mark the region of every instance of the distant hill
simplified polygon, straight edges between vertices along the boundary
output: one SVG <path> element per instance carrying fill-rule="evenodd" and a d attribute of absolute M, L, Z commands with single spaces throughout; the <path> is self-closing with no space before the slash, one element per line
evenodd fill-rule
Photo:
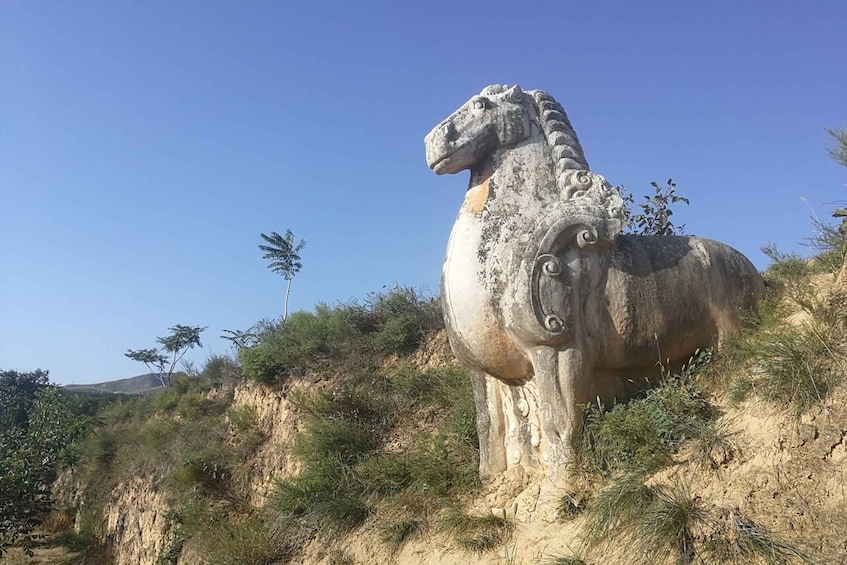
<path fill-rule="evenodd" d="M 101 394 L 105 393 L 124 394 L 138 394 L 148 392 L 152 390 L 162 388 L 161 382 L 156 374 L 150 373 L 129 378 L 93 384 L 65 385 L 65 389 L 74 392 L 86 394 Z"/>

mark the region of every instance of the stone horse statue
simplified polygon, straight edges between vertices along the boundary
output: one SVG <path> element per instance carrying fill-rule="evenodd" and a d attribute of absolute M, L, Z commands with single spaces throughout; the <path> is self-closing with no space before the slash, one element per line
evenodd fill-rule
<path fill-rule="evenodd" d="M 471 370 L 480 442 L 480 471 L 484 476 L 515 469 L 544 471 L 553 482 L 565 477 L 582 424 L 581 406 L 599 399 L 608 401 L 632 391 L 633 383 L 684 363 L 698 348 L 707 347 L 739 329 L 744 311 L 753 308 L 764 289 L 762 278 L 747 258 L 724 244 L 696 237 L 620 235 L 626 215 L 620 192 L 590 170 L 576 135 L 562 107 L 546 92 L 496 85 L 483 89 L 425 136 L 427 165 L 438 174 L 471 171 L 469 188 L 450 237 L 442 274 L 442 300 L 450 343 L 458 359 Z"/>

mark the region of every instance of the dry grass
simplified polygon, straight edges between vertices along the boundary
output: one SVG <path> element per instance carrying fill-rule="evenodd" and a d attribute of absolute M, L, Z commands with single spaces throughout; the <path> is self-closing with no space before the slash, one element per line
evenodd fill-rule
<path fill-rule="evenodd" d="M 440 524 L 440 529 L 448 533 L 455 541 L 459 548 L 479 555 L 503 545 L 512 537 L 515 529 L 515 524 L 507 519 L 495 515 L 473 516 L 456 509 L 451 509 L 446 512 Z"/>

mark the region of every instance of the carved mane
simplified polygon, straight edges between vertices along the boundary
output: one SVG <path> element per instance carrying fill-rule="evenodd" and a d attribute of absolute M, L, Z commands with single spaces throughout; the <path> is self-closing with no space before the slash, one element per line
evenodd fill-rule
<path fill-rule="evenodd" d="M 588 171 L 589 167 L 579 140 L 562 106 L 549 94 L 540 90 L 529 91 L 538 109 L 539 121 L 551 150 L 554 162 L 558 188 L 565 189 L 569 181 L 567 172 L 573 170 L 581 170 Z"/>
<path fill-rule="evenodd" d="M 564 109 L 553 96 L 543 90 L 529 90 L 524 93 L 530 96 L 529 100 L 534 103 L 537 113 L 539 123 L 552 154 L 557 187 L 561 190 L 565 190 L 570 184 L 570 173 L 576 170 L 583 171 L 590 171 L 589 166 L 576 133 Z M 506 85 L 490 85 L 481 91 L 480 96 L 493 96 L 502 93 L 509 89 Z"/>

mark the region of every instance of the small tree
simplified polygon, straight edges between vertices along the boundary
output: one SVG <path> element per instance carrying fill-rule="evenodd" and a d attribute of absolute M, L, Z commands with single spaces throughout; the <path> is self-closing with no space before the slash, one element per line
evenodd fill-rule
<path fill-rule="evenodd" d="M 302 269 L 299 253 L 306 245 L 306 241 L 302 240 L 295 245 L 293 233 L 288 229 L 284 237 L 275 232 L 268 235 L 261 233 L 261 237 L 270 245 L 259 245 L 260 250 L 265 251 L 264 259 L 270 260 L 268 268 L 274 272 L 282 275 L 287 282 L 284 304 L 283 322 L 287 319 L 289 294 L 293 277 Z"/>
<path fill-rule="evenodd" d="M 145 364 L 150 372 L 156 374 L 164 387 L 170 386 L 170 380 L 176 367 L 187 351 L 197 346 L 202 347 L 199 335 L 207 327 L 179 325 L 169 328 L 171 334 L 165 337 L 158 337 L 157 341 L 162 347 L 134 350 L 127 350 L 126 357 Z"/>
<path fill-rule="evenodd" d="M 843 274 L 839 280 L 847 280 L 847 207 L 843 206 L 844 202 L 838 202 L 840 206 L 833 211 L 832 217 L 842 220 L 839 226 L 835 226 L 817 218 L 813 215 L 812 220 L 816 233 L 808 241 L 809 245 L 820 252 L 817 260 L 822 260 L 822 264 L 829 267 L 840 268 Z M 835 147 L 827 149 L 830 156 L 841 165 L 847 166 L 847 129 L 826 129 L 827 134 L 836 141 Z"/>
<path fill-rule="evenodd" d="M 826 129 L 826 131 L 836 142 L 836 147 L 828 149 L 829 154 L 835 161 L 844 166 L 847 166 L 847 129 Z M 839 231 L 843 236 L 847 236 L 847 207 L 842 207 L 834 210 L 833 217 L 839 218 L 843 218 Z"/>
<path fill-rule="evenodd" d="M 266 337 L 273 334 L 279 330 L 279 324 L 270 319 L 262 319 L 246 330 L 234 330 L 224 329 L 220 338 L 228 340 L 237 351 L 257 345 Z"/>
<path fill-rule="evenodd" d="M 627 227 L 630 232 L 642 235 L 683 235 L 685 225 L 674 226 L 670 219 L 673 214 L 671 206 L 680 202 L 689 205 L 689 200 L 675 194 L 676 186 L 672 179 L 668 179 L 667 187 L 663 188 L 655 182 L 650 183 L 655 193 L 651 196 L 644 196 L 645 201 L 639 204 L 641 212 L 636 214 L 631 211 L 634 204 L 634 197 L 630 194 L 626 195 L 624 199 L 627 207 Z"/>
<path fill-rule="evenodd" d="M 824 131 L 837 142 L 835 148 L 828 149 L 830 156 L 836 161 L 842 165 L 847 166 L 847 129 L 830 129 L 828 128 Z"/>
<path fill-rule="evenodd" d="M 10 544 L 19 544 L 27 555 L 32 555 L 33 532 L 53 508 L 52 487 L 58 467 L 65 458 L 73 441 L 80 436 L 88 421 L 75 411 L 72 400 L 58 388 L 50 384 L 47 371 L 37 370 L 29 373 L 20 373 L 16 371 L 0 371 L 0 560 Z"/>

